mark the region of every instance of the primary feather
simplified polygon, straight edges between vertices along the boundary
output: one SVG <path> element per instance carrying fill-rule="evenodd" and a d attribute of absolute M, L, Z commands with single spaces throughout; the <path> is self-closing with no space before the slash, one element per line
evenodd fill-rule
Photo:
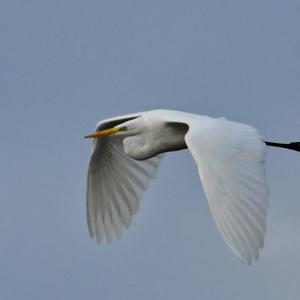
<path fill-rule="evenodd" d="M 212 123 L 204 131 L 195 124 L 190 129 L 186 136 L 187 144 L 195 160 L 206 196 L 215 221 L 225 241 L 235 254 L 250 265 L 253 259 L 258 259 L 258 251 L 263 245 L 263 238 L 266 228 L 266 224 L 265 220 L 268 200 L 268 189 L 264 171 L 265 145 L 257 131 L 253 128 L 249 126 L 228 121 L 224 119 L 217 119 L 208 121 Z"/>
<path fill-rule="evenodd" d="M 95 237 L 99 243 L 105 239 L 111 241 L 114 235 L 119 238 L 124 227 L 128 227 L 139 206 L 139 202 L 143 193 L 156 173 L 160 160 L 161 156 L 157 156 L 147 160 L 142 161 L 138 161 L 131 158 L 124 153 L 123 144 L 123 137 L 115 137 L 111 138 L 95 139 L 94 142 L 89 165 L 87 183 L 87 214 L 88 226 L 91 237 Z M 105 129 L 112 125 L 116 125 L 137 117 L 139 115 L 129 115 L 124 117 L 105 120 L 97 125 L 97 130 Z"/>

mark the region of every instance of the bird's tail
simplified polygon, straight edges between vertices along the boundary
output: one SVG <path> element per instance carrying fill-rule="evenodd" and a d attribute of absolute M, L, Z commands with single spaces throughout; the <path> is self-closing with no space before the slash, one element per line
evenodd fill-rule
<path fill-rule="evenodd" d="M 265 141 L 266 145 L 274 147 L 276 147 L 288 149 L 300 152 L 300 142 L 283 143 L 270 142 L 266 141 Z"/>

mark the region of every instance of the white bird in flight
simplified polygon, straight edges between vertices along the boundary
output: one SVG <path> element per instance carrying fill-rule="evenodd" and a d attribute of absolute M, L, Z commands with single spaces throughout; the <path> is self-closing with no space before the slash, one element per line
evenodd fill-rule
<path fill-rule="evenodd" d="M 224 118 L 217 118 L 170 110 L 154 110 L 146 112 L 131 114 L 115 117 L 101 121 L 97 124 L 96 132 L 85 137 L 94 139 L 88 170 L 87 187 L 87 219 L 90 236 L 96 238 L 98 243 L 106 239 L 110 242 L 114 235 L 119 239 L 124 228 L 131 224 L 133 215 L 137 212 L 143 193 L 148 187 L 151 180 L 155 177 L 158 166 L 165 152 L 174 151 L 188 148 L 195 161 L 206 197 L 215 222 L 224 240 L 231 250 L 244 262 L 250 264 L 259 257 L 259 251 L 262 247 L 264 242 L 263 237 L 266 230 L 266 217 L 268 202 L 268 186 L 266 180 L 264 166 L 266 150 L 266 145 L 280 147 L 300 151 L 300 143 L 283 144 L 264 141 L 256 129 L 248 125 L 229 121 Z"/>

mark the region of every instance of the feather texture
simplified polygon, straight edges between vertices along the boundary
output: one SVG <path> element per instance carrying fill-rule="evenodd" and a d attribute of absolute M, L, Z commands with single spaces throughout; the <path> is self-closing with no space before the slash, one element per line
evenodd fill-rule
<path fill-rule="evenodd" d="M 232 122 L 222 119 L 211 119 L 206 125 L 201 127 L 201 123 L 193 122 L 186 136 L 186 142 L 196 162 L 202 183 L 213 217 L 222 236 L 230 248 L 241 260 L 251 264 L 253 259 L 257 260 L 259 255 L 258 251 L 263 245 L 263 236 L 266 230 L 266 215 L 268 200 L 268 189 L 264 169 L 265 151 L 266 147 L 257 131 L 250 126 Z"/>
<path fill-rule="evenodd" d="M 137 212 L 139 206 L 139 202 L 142 197 L 143 193 L 148 187 L 151 181 L 155 176 L 162 155 L 157 156 L 143 161 L 138 161 L 131 158 L 124 153 L 123 140 L 123 136 L 116 136 L 99 139 L 95 139 L 94 142 L 89 165 L 87 181 L 87 219 L 90 236 L 96 238 L 98 243 L 102 242 L 105 239 L 110 242 L 114 236 L 118 239 L 121 235 L 124 227 L 128 227 L 131 224 L 133 215 Z M 138 115 L 130 115 L 119 118 L 106 120 L 97 125 L 97 130 L 105 129 L 109 127 L 126 121 Z"/>

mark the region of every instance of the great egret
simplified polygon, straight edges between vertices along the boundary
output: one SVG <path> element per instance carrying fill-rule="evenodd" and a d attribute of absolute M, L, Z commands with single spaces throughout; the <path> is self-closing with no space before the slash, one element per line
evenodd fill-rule
<path fill-rule="evenodd" d="M 259 250 L 263 245 L 263 238 L 266 228 L 266 216 L 268 201 L 268 188 L 265 176 L 264 165 L 266 145 L 281 147 L 300 151 L 300 143 L 282 144 L 264 141 L 256 129 L 248 125 L 229 121 L 224 118 L 215 118 L 171 110 L 155 110 L 146 112 L 126 115 L 115 117 L 97 123 L 96 132 L 85 137 L 94 139 L 93 147 L 89 164 L 87 186 L 87 218 L 90 237 L 96 237 L 98 244 L 106 238 L 110 242 L 115 234 L 118 239 L 121 235 L 123 228 L 130 225 L 133 215 L 137 212 L 142 195 L 155 175 L 163 153 L 188 148 L 196 162 L 203 188 L 216 224 L 223 238 L 232 251 L 243 261 L 250 265 L 253 259 L 258 260 Z"/>

